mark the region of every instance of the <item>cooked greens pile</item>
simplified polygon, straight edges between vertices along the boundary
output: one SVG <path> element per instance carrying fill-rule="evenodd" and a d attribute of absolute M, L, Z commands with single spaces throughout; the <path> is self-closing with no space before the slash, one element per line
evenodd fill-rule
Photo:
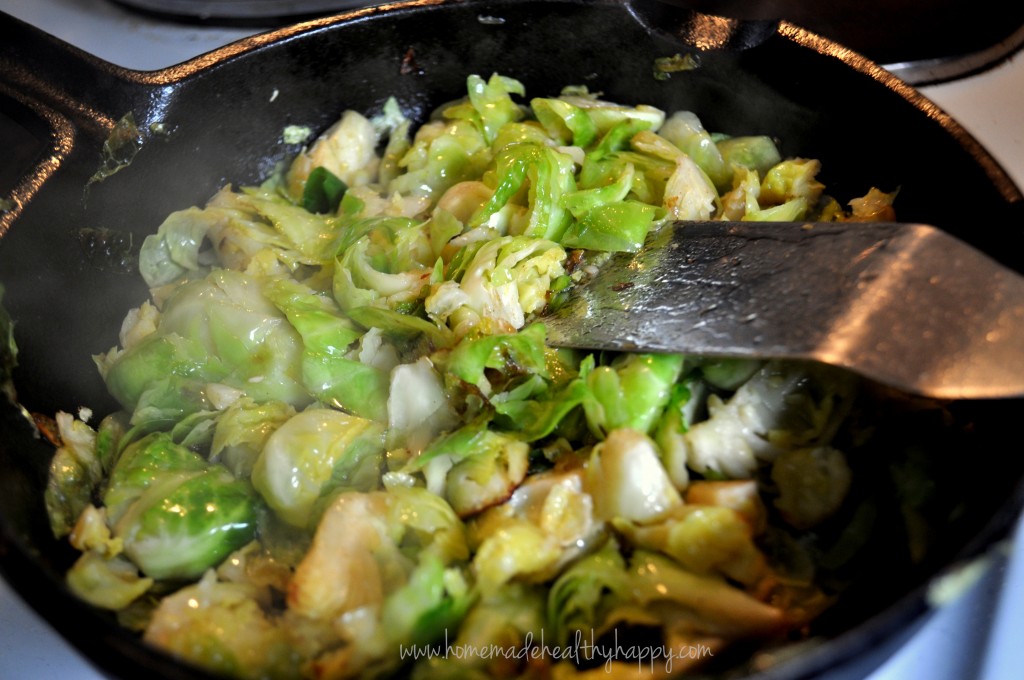
<path fill-rule="evenodd" d="M 843 513 L 856 480 L 848 456 L 858 385 L 849 375 L 818 365 L 711 360 L 688 356 L 591 353 L 551 349 L 537 314 L 573 294 L 611 251 L 637 251 L 652 231 L 673 220 L 867 219 L 890 216 L 892 196 L 875 190 L 843 207 L 823 193 L 816 160 L 784 158 L 768 136 L 730 137 L 708 133 L 694 114 L 610 103 L 578 86 L 522 105 L 522 83 L 500 75 L 468 78 L 468 96 L 445 106 L 416 131 L 393 99 L 373 118 L 351 110 L 262 187 L 224 188 L 205 205 L 173 213 L 142 246 L 138 265 L 153 294 L 122 323 L 119 346 L 94 359 L 121 410 L 93 424 L 63 412 L 56 417 L 60 437 L 46 498 L 53 530 L 82 553 L 66 576 L 73 591 L 141 633 L 145 640 L 195 664 L 241 678 L 368 678 L 404 670 L 416 678 L 562 677 L 636 669 L 637 657 L 674 654 L 673 671 L 705 662 L 738 640 L 773 639 L 801 629 L 836 598 L 837 573 L 864 540 Z M 840 515 L 840 555 L 815 543 Z"/>

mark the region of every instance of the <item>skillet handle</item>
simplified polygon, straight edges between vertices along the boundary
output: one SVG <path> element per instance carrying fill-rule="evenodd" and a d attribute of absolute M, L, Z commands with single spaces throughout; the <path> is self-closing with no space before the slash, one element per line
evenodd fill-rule
<path fill-rule="evenodd" d="M 125 91 L 125 81 L 138 80 L 132 77 L 136 73 L 100 59 L 4 12 L 0 12 L 0 84 L 34 99 L 73 119 L 95 120 L 96 115 L 111 115 L 122 108 L 131 97 L 130 92 Z"/>
<path fill-rule="evenodd" d="M 104 140 L 121 115 L 131 110 L 138 88 L 133 86 L 132 72 L 99 59 L 6 13 L 0 12 L 0 147 L 7 155 L 0 167 L 0 236 L 4 233 L 27 202 L 72 152 L 76 141 L 84 135 Z"/>

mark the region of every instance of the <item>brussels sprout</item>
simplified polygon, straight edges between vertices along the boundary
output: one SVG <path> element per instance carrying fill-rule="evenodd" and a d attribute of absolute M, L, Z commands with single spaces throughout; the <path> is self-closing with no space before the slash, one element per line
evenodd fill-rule
<path fill-rule="evenodd" d="M 465 338 L 453 349 L 446 362 L 446 369 L 460 379 L 477 387 L 485 394 L 491 393 L 490 381 L 484 376 L 487 368 L 513 377 L 526 373 L 547 377 L 547 360 L 545 342 L 546 334 L 543 324 L 531 324 L 518 333 L 491 335 L 473 339 Z"/>
<path fill-rule="evenodd" d="M 682 355 L 634 354 L 624 354 L 615 359 L 611 365 L 581 371 L 581 376 L 585 379 L 592 396 L 583 402 L 588 423 L 596 435 L 620 428 L 631 428 L 645 433 L 651 430 L 669 400 L 673 386 L 683 369 L 685 360 Z"/>
<path fill-rule="evenodd" d="M 595 206 L 580 217 L 579 221 L 569 227 L 562 239 L 562 244 L 568 248 L 580 248 L 597 251 L 616 252 L 637 252 L 642 248 L 651 229 L 658 211 L 655 207 L 639 201 L 622 201 L 614 203 Z"/>
<path fill-rule="evenodd" d="M 447 470 L 442 493 L 459 516 L 466 517 L 507 499 L 527 474 L 529 445 L 512 436 L 489 430 L 484 423 L 474 423 L 436 440 L 414 460 L 411 469 L 417 470 L 442 463 Z"/>
<path fill-rule="evenodd" d="M 524 520 L 514 520 L 506 523 L 484 539 L 475 552 L 473 559 L 473 569 L 482 592 L 493 593 L 517 576 L 548 572 L 558 561 L 561 556 L 561 551 L 558 545 L 547 537 L 541 528 Z"/>
<path fill-rule="evenodd" d="M 224 468 L 213 466 L 200 472 L 169 474 L 158 477 L 127 509 L 114 525 L 114 535 L 124 540 L 124 552 L 146 575 L 156 579 L 184 579 L 197 577 L 207 569 L 218 564 L 233 551 L 252 540 L 255 535 L 259 505 L 257 496 L 248 482 L 237 480 Z"/>
<path fill-rule="evenodd" d="M 467 610 L 476 600 L 459 568 L 446 568 L 438 556 L 429 556 L 421 561 L 414 569 L 405 584 L 387 597 L 383 605 L 381 616 L 382 627 L 396 650 L 400 646 L 423 646 L 435 642 L 449 631 L 457 629 Z"/>
<path fill-rule="evenodd" d="M 123 541 L 112 536 L 107 520 L 107 514 L 104 508 L 98 508 L 90 504 L 82 512 L 68 538 L 69 543 L 78 550 L 83 552 L 92 551 L 106 557 L 113 557 L 123 552 Z"/>
<path fill-rule="evenodd" d="M 378 139 L 377 131 L 368 119 L 354 111 L 345 111 L 338 121 L 318 137 L 310 149 L 303 151 L 293 160 L 286 177 L 286 187 L 289 195 L 297 201 L 301 199 L 306 181 L 312 171 L 319 167 L 325 168 L 350 187 L 365 184 L 375 179 L 380 160 L 376 154 Z"/>
<path fill-rule="evenodd" d="M 714 394 L 708 398 L 709 419 L 694 424 L 682 437 L 687 449 L 687 458 L 690 468 L 701 473 L 718 473 L 733 478 L 749 478 L 756 469 L 759 460 L 773 461 L 782 451 L 814 446 L 830 440 L 852 403 L 857 380 L 850 374 L 820 365 L 771 361 L 764 366 L 725 402 Z"/>
<path fill-rule="evenodd" d="M 156 332 L 161 317 L 161 313 L 156 306 L 147 300 L 142 303 L 139 307 L 129 310 L 123 321 L 118 337 L 123 349 L 129 349 L 151 334 Z M 105 370 L 101 372 L 105 375 Z"/>
<path fill-rule="evenodd" d="M 416 660 L 411 672 L 412 680 L 487 680 L 520 672 L 529 673 L 528 660 L 530 656 L 527 646 L 541 644 L 544 631 L 544 604 L 543 593 L 535 587 L 514 583 L 493 593 L 484 595 L 469 609 L 457 633 L 445 639 L 448 649 L 441 648 L 442 654 Z"/>
<path fill-rule="evenodd" d="M 104 469 L 96 450 L 97 433 L 90 426 L 67 413 L 59 412 L 55 417 L 61 444 L 51 461 L 44 500 L 51 529 L 55 537 L 61 538 L 69 533 L 80 515 L 91 503 L 93 496 L 103 482 Z"/>
<path fill-rule="evenodd" d="M 685 500 L 687 504 L 718 506 L 728 508 L 738 513 L 741 519 L 746 522 L 754 536 L 759 536 L 766 530 L 768 523 L 767 511 L 756 480 L 697 480 L 686 489 Z"/>
<path fill-rule="evenodd" d="M 224 465 L 238 478 L 250 478 L 257 459 L 270 435 L 297 413 L 291 405 L 280 402 L 268 402 L 259 404 L 249 399 L 240 399 L 229 406 L 217 419 L 210 447 L 210 460 Z"/>
<path fill-rule="evenodd" d="M 783 451 L 772 464 L 771 477 L 778 489 L 779 495 L 773 503 L 787 523 L 800 529 L 809 529 L 819 524 L 835 513 L 845 500 L 852 482 L 852 473 L 843 454 L 830 446 Z"/>
<path fill-rule="evenodd" d="M 672 113 L 657 132 L 676 146 L 697 164 L 719 190 L 724 189 L 732 179 L 732 171 L 729 164 L 723 156 L 720 144 L 716 144 L 713 138 L 704 127 L 697 115 L 689 111 L 681 111 Z"/>
<path fill-rule="evenodd" d="M 307 617 L 329 621 L 344 613 L 362 609 L 376 612 L 386 596 L 406 584 L 416 564 L 403 556 L 403 552 L 415 550 L 420 564 L 436 558 L 443 566 L 465 559 L 468 554 L 461 522 L 443 499 L 422 489 L 394 489 L 387 491 L 359 492 L 349 491 L 339 494 L 325 511 L 318 526 L 310 549 L 297 567 L 288 592 L 288 604 L 290 609 Z M 376 617 L 369 625 L 378 630 L 380 623 Z"/>
<path fill-rule="evenodd" d="M 739 136 L 720 140 L 715 144 L 721 154 L 727 168 L 737 166 L 753 170 L 758 176 L 763 177 L 775 166 L 783 160 L 774 142 L 770 137 L 762 136 Z"/>
<path fill-rule="evenodd" d="M 457 424 L 458 418 L 446 392 L 440 375 L 428 357 L 422 357 L 414 363 L 400 365 L 392 369 L 387 407 L 389 444 L 405 448 L 412 452 L 419 452 L 436 436 Z"/>
<path fill-rule="evenodd" d="M 126 438 L 131 439 L 154 431 L 171 430 L 173 440 L 183 443 L 192 428 L 200 424 L 202 420 L 215 416 L 215 411 L 208 395 L 210 391 L 218 392 L 219 388 L 232 389 L 219 384 L 177 375 L 171 375 L 165 378 L 157 378 L 148 384 L 140 394 L 131 413 L 130 419 L 131 429 Z"/>
<path fill-rule="evenodd" d="M 387 193 L 415 196 L 438 197 L 458 182 L 478 179 L 491 161 L 490 149 L 479 126 L 470 119 L 449 120 L 450 122 L 435 122 L 424 125 L 418 130 L 408 151 L 397 163 L 406 170 L 387 184 Z"/>
<path fill-rule="evenodd" d="M 409 137 L 412 122 L 403 112 L 396 98 L 390 96 L 385 103 L 380 114 L 371 118 L 370 122 L 373 126 L 379 138 L 387 138 L 387 144 L 382 155 L 377 180 L 380 185 L 387 186 L 390 182 L 401 174 L 400 160 L 408 151 L 411 144 Z"/>
<path fill-rule="evenodd" d="M 637 547 L 661 552 L 671 557 L 686 569 L 698 574 L 721 574 L 736 582 L 752 586 L 765 574 L 765 559 L 752 540 L 752 528 L 737 511 L 727 507 L 704 505 L 687 505 L 676 507 L 670 516 L 654 524 L 641 525 L 622 520 L 614 521 L 614 525 L 627 542 Z"/>
<path fill-rule="evenodd" d="M 343 237 L 344 225 L 341 220 L 329 215 L 315 214 L 301 205 L 297 205 L 266 189 L 246 188 L 236 202 L 252 211 L 259 220 L 270 225 L 279 237 L 280 249 L 288 253 L 276 255 L 292 269 L 298 264 L 315 265 L 325 265 L 331 262 L 337 254 Z M 317 167 L 312 174 L 315 178 L 330 171 L 322 167 Z M 338 182 L 342 181 L 332 174 L 332 178 Z M 334 201 L 341 200 L 335 196 Z"/>
<path fill-rule="evenodd" d="M 370 306 L 350 309 L 346 311 L 347 317 L 368 329 L 368 333 L 376 331 L 378 335 L 386 338 L 390 342 L 407 352 L 411 346 L 414 353 L 418 347 L 417 342 L 421 339 L 427 342 L 429 350 L 448 348 L 454 343 L 454 339 L 447 326 L 440 326 L 422 317 L 383 308 Z M 374 362 L 364 360 L 361 356 L 363 363 L 373 364 Z"/>
<path fill-rule="evenodd" d="M 387 373 L 376 366 L 365 364 L 355 359 L 324 354 L 316 354 L 305 357 L 303 365 L 304 378 L 312 387 L 312 391 L 322 395 L 325 401 L 331 405 L 378 422 L 384 422 L 386 418 L 386 404 L 389 397 Z"/>
<path fill-rule="evenodd" d="M 512 93 L 523 97 L 525 93 L 524 85 L 517 80 L 494 73 L 487 81 L 477 75 L 470 75 L 467 79 L 468 98 L 471 110 L 464 105 L 451 107 L 444 111 L 447 118 L 467 117 L 479 127 L 484 137 L 485 142 L 489 144 L 493 142 L 499 129 L 506 124 L 517 121 L 522 118 L 523 112 L 511 98 Z"/>
<path fill-rule="evenodd" d="M 491 147 L 494 152 L 509 146 L 517 144 L 552 145 L 557 143 L 538 120 L 524 120 L 518 122 L 508 123 L 500 129 Z M 482 206 L 494 191 L 489 188 L 483 201 L 478 202 L 477 209 Z M 574 150 L 568 147 L 562 147 L 561 151 L 568 154 L 575 154 Z M 464 222 L 468 222 L 474 211 L 467 215 L 463 215 L 460 219 Z M 488 223 L 494 227 L 493 218 Z"/>
<path fill-rule="evenodd" d="M 704 171 L 686 155 L 677 159 L 675 169 L 665 185 L 663 205 L 672 220 L 708 220 L 717 213 L 720 199 L 714 184 Z"/>
<path fill-rule="evenodd" d="M 688 632 L 698 631 L 713 635 L 725 635 L 731 638 L 744 638 L 773 635 L 784 629 L 789 623 L 783 610 L 760 601 L 751 595 L 718 577 L 695 574 L 681 567 L 669 558 L 642 550 L 634 551 L 630 561 L 630 583 L 634 606 L 639 606 L 648 611 L 659 612 L 662 624 L 666 626 L 666 635 L 671 636 L 673 626 L 684 626 Z M 690 616 L 679 618 L 673 615 L 673 610 L 687 612 Z M 616 617 L 616 612 L 611 612 L 610 617 Z"/>
<path fill-rule="evenodd" d="M 384 372 L 389 373 L 402 362 L 398 349 L 386 337 L 382 328 L 372 327 L 360 338 L 357 357 L 361 363 Z M 375 308 L 359 308 L 363 310 L 385 311 Z"/>
<path fill-rule="evenodd" d="M 205 470 L 209 463 L 200 455 L 174 442 L 169 433 L 156 432 L 130 443 L 123 451 L 109 477 L 103 499 L 110 521 L 116 524 L 131 505 L 148 489 L 161 480 L 170 477 L 177 480 Z"/>
<path fill-rule="evenodd" d="M 767 222 L 790 221 L 797 221 L 805 219 L 810 206 L 804 197 L 796 197 L 781 204 L 763 208 L 756 211 L 748 211 L 743 218 L 748 221 L 763 221 Z"/>
<path fill-rule="evenodd" d="M 821 168 L 820 161 L 804 159 L 792 159 L 779 162 L 762 174 L 761 199 L 769 204 L 782 204 L 796 198 L 803 199 L 809 205 L 813 205 L 821 196 L 824 186 L 815 179 Z"/>
<path fill-rule="evenodd" d="M 808 211 L 817 204 L 824 187 L 813 179 L 821 164 L 797 159 L 778 162 L 776 154 L 760 160 L 750 159 L 747 163 L 760 164 L 761 168 L 745 167 L 741 164 L 734 164 L 735 172 L 732 189 L 722 197 L 723 215 L 729 219 L 741 219 L 751 221 L 791 221 L 805 219 Z M 775 165 L 764 166 L 774 160 Z M 774 145 L 769 141 L 770 148 L 774 150 Z"/>
<path fill-rule="evenodd" d="M 385 373 L 350 356 L 350 348 L 363 334 L 350 320 L 343 316 L 332 300 L 295 281 L 283 279 L 270 282 L 265 288 L 266 295 L 283 312 L 302 338 L 301 374 L 305 388 L 322 402 L 332 404 L 361 416 L 377 420 L 384 420 L 387 395 L 387 377 Z"/>
<path fill-rule="evenodd" d="M 873 186 L 864 196 L 849 200 L 851 211 L 849 219 L 856 221 L 891 221 L 896 220 L 893 203 L 899 191 L 885 193 Z"/>
<path fill-rule="evenodd" d="M 677 160 L 685 154 L 675 145 L 663 136 L 652 130 L 642 130 L 633 135 L 629 142 L 629 146 L 637 153 L 670 163 L 674 166 Z"/>
<path fill-rule="evenodd" d="M 173 441 L 193 450 L 208 451 L 213 437 L 219 415 L 217 411 L 205 410 L 187 414 L 178 420 L 170 427 L 170 434 Z M 221 396 L 225 393 L 213 385 L 209 385 L 210 391 L 216 392 Z"/>
<path fill-rule="evenodd" d="M 234 191 L 230 185 L 225 187 L 210 200 L 204 209 L 209 227 L 207 237 L 215 249 L 218 261 L 222 267 L 254 274 L 281 275 L 294 271 L 307 259 L 295 250 L 295 245 L 282 234 L 258 211 L 258 205 L 251 198 L 251 194 Z M 331 223 L 323 223 L 326 230 Z"/>
<path fill-rule="evenodd" d="M 761 210 L 759 200 L 761 189 L 760 180 L 756 171 L 748 168 L 736 167 L 731 189 L 722 195 L 721 199 L 722 209 L 722 218 L 732 220 L 743 220 L 747 215 L 756 216 Z"/>
<path fill-rule="evenodd" d="M 497 414 L 502 417 L 495 420 L 507 428 L 511 426 L 524 441 L 533 442 L 549 436 L 562 426 L 571 421 L 570 414 L 574 413 L 586 400 L 591 398 L 591 391 L 583 380 L 572 380 L 549 390 L 538 375 L 537 380 L 541 380 L 540 394 L 530 391 L 518 394 L 516 390 L 493 396 L 491 400 Z"/>
<path fill-rule="evenodd" d="M 643 104 L 633 107 L 602 100 L 592 96 L 588 96 L 575 93 L 568 93 L 559 97 L 560 100 L 583 109 L 594 123 L 598 134 L 604 134 L 613 128 L 624 123 L 636 123 L 640 129 L 659 129 L 665 121 L 665 113 L 655 107 Z"/>
<path fill-rule="evenodd" d="M 204 279 L 187 284 L 177 290 L 165 305 L 158 332 L 165 335 L 177 335 L 197 343 L 207 355 L 218 358 L 229 376 L 221 381 L 243 390 L 257 400 L 276 399 L 298 405 L 307 403 L 308 398 L 296 377 L 301 344 L 298 335 L 284 316 L 263 293 L 263 282 L 256 278 L 228 270 L 217 269 Z"/>
<path fill-rule="evenodd" d="M 157 387 L 158 391 L 167 389 L 171 377 L 185 378 L 189 376 L 205 374 L 217 381 L 225 376 L 225 372 L 216 360 L 212 359 L 198 343 L 176 335 L 151 334 L 130 349 L 120 353 L 106 369 L 105 379 L 109 393 L 127 410 L 132 412 L 147 390 Z M 194 398 L 202 402 L 202 394 L 197 394 Z"/>
<path fill-rule="evenodd" d="M 332 217 L 313 215 L 264 189 L 246 188 L 243 193 L 225 187 L 202 208 L 193 208 L 172 213 L 153 235 L 146 238 L 140 250 L 139 269 L 148 285 L 153 288 L 202 276 L 209 268 L 217 264 L 233 270 L 281 274 L 292 271 L 301 264 L 321 264 L 334 257 L 339 225 Z"/>
<path fill-rule="evenodd" d="M 469 556 L 463 524 L 451 507 L 444 499 L 420 487 L 388 489 L 387 500 L 389 511 L 388 520 L 391 535 L 403 549 L 417 548 L 421 557 L 437 556 L 445 566 L 465 561 Z"/>
<path fill-rule="evenodd" d="M 310 408 L 291 417 L 269 435 L 253 469 L 252 483 L 271 509 L 286 522 L 296 527 L 307 528 L 314 519 L 314 505 L 321 496 L 335 488 L 368 490 L 378 484 L 383 454 L 383 427 L 377 423 L 329 408 Z"/>
<path fill-rule="evenodd" d="M 656 443 L 665 469 L 676 488 L 681 491 L 686 489 L 689 484 L 689 470 L 687 466 L 688 447 L 685 440 L 686 433 L 697 420 L 704 405 L 707 393 L 706 384 L 692 373 L 674 385 L 662 415 L 655 427 L 652 435 Z"/>
<path fill-rule="evenodd" d="M 620 518 L 641 523 L 656 521 L 665 517 L 683 503 L 661 463 L 654 443 L 642 433 L 632 429 L 617 429 L 609 433 L 606 439 L 593 448 L 587 472 L 587 490 L 594 499 L 595 515 L 603 519 Z"/>
<path fill-rule="evenodd" d="M 198 208 L 190 208 L 170 214 L 159 227 L 157 233 L 146 237 L 140 249 L 139 260 L 140 271 L 147 284 L 151 287 L 167 284 L 201 268 L 201 249 L 215 214 Z"/>
<path fill-rule="evenodd" d="M 543 125 L 549 136 L 555 139 L 561 144 L 565 145 L 570 144 L 580 147 L 586 147 L 597 137 L 598 129 L 594 122 L 583 108 L 562 99 L 540 98 L 534 98 L 531 102 L 531 108 L 538 121 Z"/>
<path fill-rule="evenodd" d="M 260 280 L 237 272 L 213 270 L 206 278 L 181 285 L 166 303 L 156 332 L 121 354 L 108 369 L 106 379 L 108 388 L 127 410 L 133 410 L 148 389 L 156 387 L 161 411 L 165 409 L 166 396 L 175 394 L 176 384 L 156 384 L 174 378 L 191 381 L 191 384 L 222 383 L 240 390 L 259 401 L 274 399 L 300 406 L 309 403 L 310 398 L 300 381 L 301 340 L 285 318 L 262 294 Z M 183 400 L 187 403 L 196 402 L 190 412 L 198 411 L 205 396 L 201 391 Z"/>
<path fill-rule="evenodd" d="M 598 207 L 620 202 L 626 199 L 633 186 L 636 173 L 635 167 L 630 163 L 624 163 L 618 175 L 609 182 L 593 187 L 581 189 L 567 194 L 562 198 L 562 202 L 577 220 L 581 219 L 591 211 Z M 579 228 L 574 225 L 570 227 L 569 235 Z"/>
<path fill-rule="evenodd" d="M 258 589 L 244 584 L 220 582 L 211 570 L 198 583 L 183 588 L 161 600 L 145 630 L 143 639 L 175 657 L 211 671 L 246 680 L 287 680 L 298 677 L 301 659 L 297 650 L 293 649 L 287 630 L 265 614 L 262 607 L 263 597 Z"/>
<path fill-rule="evenodd" d="M 632 168 L 632 181 L 629 189 L 636 199 L 652 204 L 660 204 L 664 193 L 665 184 L 676 165 L 676 159 L 669 160 L 654 154 L 630 151 L 633 139 L 651 128 L 651 122 L 640 119 L 627 119 L 616 124 L 606 131 L 597 144 L 587 150 L 579 172 L 578 184 L 581 189 L 594 189 L 615 183 Z"/>
<path fill-rule="evenodd" d="M 514 491 L 506 503 L 491 508 L 475 518 L 472 524 L 471 538 L 478 546 L 472 564 L 485 593 L 513 579 L 539 582 L 552 578 L 565 566 L 590 550 L 604 538 L 604 524 L 596 515 L 594 501 L 585 486 L 583 468 L 575 468 L 567 471 L 552 471 L 532 475 Z"/>
<path fill-rule="evenodd" d="M 140 576 L 137 567 L 131 562 L 123 557 L 116 556 L 108 557 L 94 551 L 86 551 L 79 557 L 66 574 L 66 581 L 70 590 L 85 601 L 97 607 L 112 610 L 122 609 L 146 593 L 152 587 L 154 579 Z"/>
<path fill-rule="evenodd" d="M 425 302 L 426 312 L 435 320 L 448 323 L 460 338 L 475 328 L 485 333 L 504 333 L 524 327 L 527 315 L 540 309 L 545 305 L 553 282 L 565 273 L 563 265 L 567 253 L 553 241 L 522 236 L 507 236 L 489 241 L 475 253 L 458 282 L 446 281 L 433 287 Z"/>
<path fill-rule="evenodd" d="M 610 540 L 597 551 L 584 557 L 561 573 L 552 585 L 547 597 L 546 614 L 547 625 L 553 629 L 556 644 L 565 645 L 573 633 L 578 632 L 588 635 L 601 631 L 605 619 L 613 603 L 629 600 L 631 588 L 625 562 L 615 541 Z"/>
<path fill-rule="evenodd" d="M 395 218 L 379 222 L 366 234 L 345 249 L 339 258 L 335 267 L 333 282 L 333 296 L 343 310 L 373 305 L 395 309 L 418 301 L 431 277 L 435 258 L 429 232 L 414 222 Z"/>

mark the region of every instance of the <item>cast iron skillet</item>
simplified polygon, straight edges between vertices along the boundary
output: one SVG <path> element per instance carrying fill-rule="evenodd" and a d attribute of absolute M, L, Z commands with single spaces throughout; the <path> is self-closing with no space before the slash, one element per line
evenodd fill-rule
<path fill-rule="evenodd" d="M 421 121 L 438 104 L 464 94 L 466 75 L 499 72 L 523 81 L 529 95 L 555 94 L 566 84 L 585 84 L 609 99 L 697 111 L 708 129 L 729 134 L 775 134 L 784 155 L 819 157 L 829 194 L 847 198 L 861 195 L 873 184 L 888 191 L 899 187 L 899 217 L 944 226 L 1017 270 L 1024 270 L 1024 225 L 1021 194 L 990 156 L 956 123 L 913 90 L 847 50 L 786 23 L 734 22 L 637 0 L 627 2 L 428 0 L 357 11 L 299 25 L 242 41 L 174 68 L 144 74 L 111 66 L 11 18 L 0 15 L 0 147 L 15 150 L 0 179 L 6 211 L 0 214 L 0 276 L 20 351 L 13 377 L 20 403 L 31 412 L 48 413 L 88 406 L 100 415 L 113 407 L 89 357 L 114 345 L 122 315 L 147 295 L 131 261 L 140 241 L 171 211 L 205 202 L 222 184 L 256 182 L 299 149 L 282 142 L 282 129 L 293 123 L 323 130 L 346 107 L 374 114 L 392 94 Z M 934 488 L 952 493 L 945 526 L 929 559 L 912 568 L 896 569 L 884 560 L 865 572 L 866 583 L 818 621 L 814 643 L 796 655 L 763 656 L 730 672 L 792 678 L 815 676 L 867 655 L 879 663 L 892 644 L 927 613 L 926 584 L 949 566 L 979 554 L 1002 536 L 1021 506 L 1023 457 L 1000 442 L 1017 442 L 1020 402 L 952 404 L 951 413 L 970 433 L 942 445 L 929 437 L 918 443 L 935 466 Z M 208 678 L 144 645 L 110 619 L 70 596 L 60 577 L 73 555 L 49 534 L 41 498 L 52 447 L 36 436 L 21 410 L 0 397 L 0 571 L 25 600 L 104 671 L 118 678 Z M 133 113 L 143 143 L 129 166 L 103 180 L 89 182 L 101 166 L 101 148 L 117 121 Z M 697 53 L 700 68 L 655 79 L 655 58 Z"/>

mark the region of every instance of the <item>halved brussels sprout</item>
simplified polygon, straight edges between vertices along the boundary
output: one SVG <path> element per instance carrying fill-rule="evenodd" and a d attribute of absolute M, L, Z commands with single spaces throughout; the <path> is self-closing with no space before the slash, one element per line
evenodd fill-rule
<path fill-rule="evenodd" d="M 310 408 L 289 418 L 269 436 L 253 468 L 252 482 L 269 507 L 283 520 L 296 527 L 308 528 L 315 517 L 314 508 L 317 501 L 329 491 L 342 488 L 364 490 L 375 488 L 379 483 L 384 450 L 382 425 L 329 408 Z"/>

